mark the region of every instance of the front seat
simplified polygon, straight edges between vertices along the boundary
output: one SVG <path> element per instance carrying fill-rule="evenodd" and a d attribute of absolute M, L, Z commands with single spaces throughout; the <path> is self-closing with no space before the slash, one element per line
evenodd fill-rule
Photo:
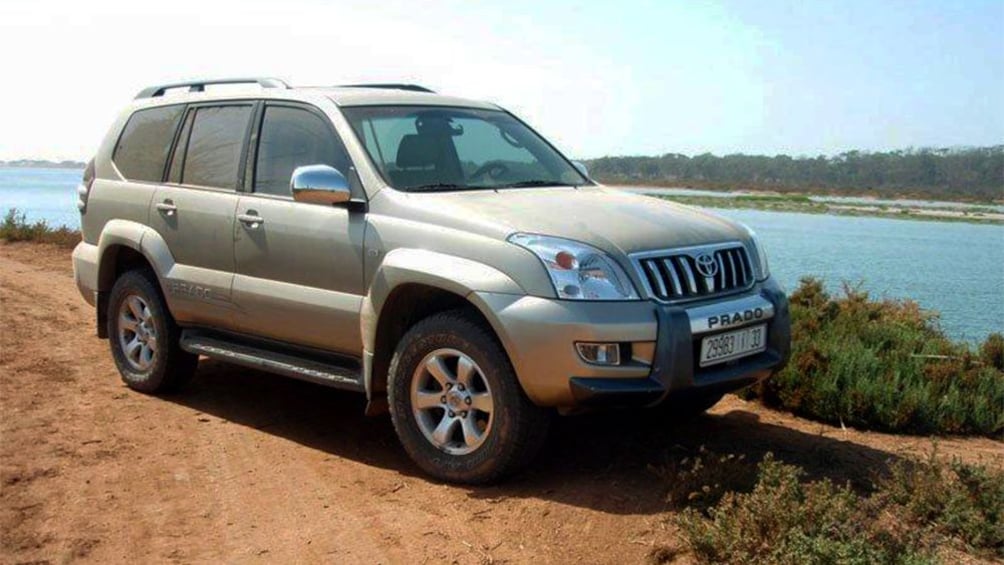
<path fill-rule="evenodd" d="M 447 181 L 444 177 L 445 165 L 444 141 L 449 140 L 440 136 L 416 134 L 408 134 L 403 137 L 398 147 L 396 162 L 398 170 L 391 173 L 398 186 L 405 188 Z"/>

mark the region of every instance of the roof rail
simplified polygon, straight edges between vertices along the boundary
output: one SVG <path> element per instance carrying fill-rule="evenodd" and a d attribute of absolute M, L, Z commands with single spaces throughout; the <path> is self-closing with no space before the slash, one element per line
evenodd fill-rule
<path fill-rule="evenodd" d="M 361 84 L 339 85 L 342 88 L 364 88 L 387 89 L 402 90 L 429 93 L 434 93 L 434 91 L 426 87 L 414 84 L 394 83 L 376 83 L 374 84 Z"/>
<path fill-rule="evenodd" d="M 150 98 L 163 96 L 168 89 L 188 87 L 190 92 L 204 92 L 207 85 L 231 84 L 257 84 L 263 88 L 279 88 L 286 89 L 291 87 L 281 79 L 273 78 L 257 77 L 259 78 L 234 78 L 210 80 L 198 80 L 151 86 L 144 89 L 137 94 L 136 99 Z"/>

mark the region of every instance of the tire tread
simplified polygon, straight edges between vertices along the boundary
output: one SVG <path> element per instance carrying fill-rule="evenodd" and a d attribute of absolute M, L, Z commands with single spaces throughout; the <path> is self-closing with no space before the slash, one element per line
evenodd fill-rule
<path fill-rule="evenodd" d="M 405 449 L 416 463 L 432 476 L 451 482 L 470 484 L 485 484 L 495 482 L 516 472 L 527 466 L 545 443 L 551 415 L 533 404 L 526 396 L 517 380 L 509 358 L 491 330 L 468 310 L 458 309 L 435 314 L 420 321 L 407 331 L 399 343 L 390 364 L 388 393 L 393 425 Z M 512 431 L 508 436 L 497 440 L 500 444 L 491 459 L 485 463 L 468 469 L 455 467 L 447 468 L 437 463 L 436 459 L 450 456 L 437 451 L 412 424 L 410 408 L 399 395 L 407 397 L 413 366 L 402 367 L 403 358 L 423 357 L 427 352 L 408 350 L 416 345 L 443 335 L 458 337 L 474 346 L 495 365 L 498 376 L 510 382 L 491 384 L 498 389 L 496 403 L 509 403 L 508 412 L 512 417 L 505 429 Z M 493 423 L 493 433 L 501 433 L 498 420 Z M 427 457 L 431 450 L 436 451 L 439 457 Z M 493 369 L 481 367 L 486 374 Z M 498 417 L 499 409 L 492 417 Z"/>
<path fill-rule="evenodd" d="M 108 334 L 112 354 L 123 380 L 129 387 L 141 392 L 152 394 L 176 391 L 190 381 L 197 367 L 198 357 L 181 349 L 180 344 L 181 329 L 174 320 L 163 297 L 155 274 L 146 267 L 127 271 L 118 277 L 112 289 L 108 302 Z M 117 334 L 117 309 L 121 295 L 130 290 L 138 291 L 155 310 L 154 314 L 163 320 L 163 339 L 158 331 L 158 345 L 163 344 L 164 356 L 156 362 L 151 374 L 145 377 L 135 372 L 121 356 Z"/>

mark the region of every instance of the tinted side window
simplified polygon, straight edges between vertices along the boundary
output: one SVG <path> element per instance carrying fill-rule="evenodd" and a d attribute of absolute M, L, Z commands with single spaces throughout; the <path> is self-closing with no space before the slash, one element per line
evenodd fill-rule
<path fill-rule="evenodd" d="M 158 182 L 162 180 L 165 165 L 184 106 L 174 105 L 136 111 L 130 118 L 123 131 L 113 154 L 113 160 L 120 171 L 127 179 Z"/>
<path fill-rule="evenodd" d="M 183 184 L 233 189 L 237 187 L 240 160 L 247 127 L 252 110 L 252 106 L 223 106 L 219 107 L 201 107 L 197 109 L 188 140 L 181 180 Z"/>
<path fill-rule="evenodd" d="M 178 137 L 178 141 L 174 149 L 173 156 L 171 160 L 168 177 L 168 182 L 177 184 L 181 182 L 182 169 L 190 135 L 193 121 L 196 112 L 194 111 L 188 113 L 184 120 L 181 131 Z"/>
<path fill-rule="evenodd" d="M 290 196 L 290 179 L 295 168 L 306 165 L 325 164 L 334 167 L 349 178 L 349 160 L 326 120 L 320 116 L 304 109 L 280 106 L 267 106 L 263 118 L 255 170 L 254 189 L 256 193 Z"/>

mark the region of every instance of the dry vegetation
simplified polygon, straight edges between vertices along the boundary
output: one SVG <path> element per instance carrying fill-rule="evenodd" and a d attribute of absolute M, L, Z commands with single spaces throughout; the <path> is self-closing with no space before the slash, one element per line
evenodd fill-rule
<path fill-rule="evenodd" d="M 885 431 L 923 433 L 981 434 L 998 437 L 1004 432 L 1004 337 L 993 333 L 977 348 L 948 339 L 936 324 L 936 316 L 910 301 L 871 300 L 866 292 L 846 286 L 841 296 L 829 296 L 820 280 L 806 278 L 791 296 L 793 331 L 792 361 L 784 371 L 749 391 L 768 405 L 831 423 Z"/>
<path fill-rule="evenodd" d="M 940 562 L 953 551 L 984 559 L 1004 558 L 1004 471 L 982 465 L 943 460 L 933 449 L 928 460 L 898 460 L 890 464 L 888 473 L 875 477 L 870 488 L 856 488 L 826 479 L 806 480 L 803 468 L 778 461 L 770 453 L 756 465 L 742 457 L 720 456 L 703 450 L 699 456 L 656 469 L 656 473 L 665 481 L 673 511 L 667 518 L 681 529 L 689 552 L 701 563 L 784 563 L 899 564 Z M 654 549 L 649 559 L 655 562 L 671 562 L 679 552 L 661 546 Z"/>
<path fill-rule="evenodd" d="M 10 242 L 19 242 L 23 241 L 55 244 L 64 247 L 72 249 L 81 239 L 80 232 L 64 226 L 55 227 L 51 226 L 44 220 L 29 222 L 24 213 L 12 208 L 7 211 L 0 226 L 0 238 Z"/>

